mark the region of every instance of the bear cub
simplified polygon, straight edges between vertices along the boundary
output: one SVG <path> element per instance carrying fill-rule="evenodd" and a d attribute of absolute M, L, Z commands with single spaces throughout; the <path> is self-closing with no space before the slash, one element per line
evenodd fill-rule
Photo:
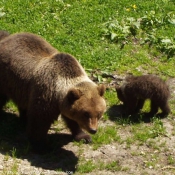
<path fill-rule="evenodd" d="M 116 89 L 117 95 L 119 100 L 123 102 L 127 109 L 127 114 L 130 115 L 134 114 L 140 111 L 143 107 L 144 103 L 146 99 L 150 99 L 151 101 L 151 109 L 149 113 L 147 114 L 151 117 L 154 116 L 158 111 L 159 107 L 162 111 L 161 116 L 163 117 L 167 116 L 170 112 L 170 108 L 168 102 L 168 101 L 170 94 L 169 88 L 167 84 L 161 79 L 158 77 L 153 75 L 149 75 L 135 76 L 131 75 L 126 77 L 123 84 L 121 86 L 117 86 Z"/>

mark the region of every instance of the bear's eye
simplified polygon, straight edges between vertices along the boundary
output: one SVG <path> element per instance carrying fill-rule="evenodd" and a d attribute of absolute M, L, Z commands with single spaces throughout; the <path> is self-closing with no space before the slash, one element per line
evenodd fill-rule
<path fill-rule="evenodd" d="M 84 116 L 87 118 L 90 118 L 90 113 L 88 112 L 84 112 Z"/>

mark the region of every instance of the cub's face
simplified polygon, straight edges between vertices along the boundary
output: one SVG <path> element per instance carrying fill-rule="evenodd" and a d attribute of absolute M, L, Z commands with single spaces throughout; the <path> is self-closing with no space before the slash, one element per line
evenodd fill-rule
<path fill-rule="evenodd" d="M 82 94 L 78 91 L 74 90 L 71 91 L 70 91 L 68 95 L 69 97 L 69 101 L 70 107 L 69 105 L 69 110 L 67 110 L 67 114 L 65 116 L 77 122 L 81 128 L 92 134 L 94 134 L 97 132 L 98 124 L 99 119 L 101 118 L 106 110 L 106 103 L 103 97 L 104 92 L 102 93 L 98 93 L 98 90 L 93 90 L 95 91 L 89 94 Z M 72 99 L 72 103 L 71 101 Z"/>

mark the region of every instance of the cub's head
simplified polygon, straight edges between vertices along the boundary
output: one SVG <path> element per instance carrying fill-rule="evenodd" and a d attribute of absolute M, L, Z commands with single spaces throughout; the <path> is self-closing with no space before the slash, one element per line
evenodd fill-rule
<path fill-rule="evenodd" d="M 81 128 L 92 134 L 96 134 L 98 126 L 98 121 L 102 116 L 106 109 L 106 103 L 103 97 L 105 91 L 105 87 L 102 85 L 98 86 L 93 84 L 95 83 L 85 82 L 87 83 L 82 83 L 77 86 L 76 87 L 69 90 L 66 97 L 66 103 L 64 103 L 65 109 L 62 113 L 67 117 L 77 122 Z"/>

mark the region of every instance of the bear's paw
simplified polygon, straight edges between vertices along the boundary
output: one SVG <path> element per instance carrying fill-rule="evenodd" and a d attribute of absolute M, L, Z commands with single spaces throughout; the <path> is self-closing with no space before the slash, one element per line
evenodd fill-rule
<path fill-rule="evenodd" d="M 75 141 L 79 142 L 82 141 L 85 143 L 91 143 L 92 141 L 91 136 L 83 132 L 82 132 L 78 134 L 74 137 Z"/>

